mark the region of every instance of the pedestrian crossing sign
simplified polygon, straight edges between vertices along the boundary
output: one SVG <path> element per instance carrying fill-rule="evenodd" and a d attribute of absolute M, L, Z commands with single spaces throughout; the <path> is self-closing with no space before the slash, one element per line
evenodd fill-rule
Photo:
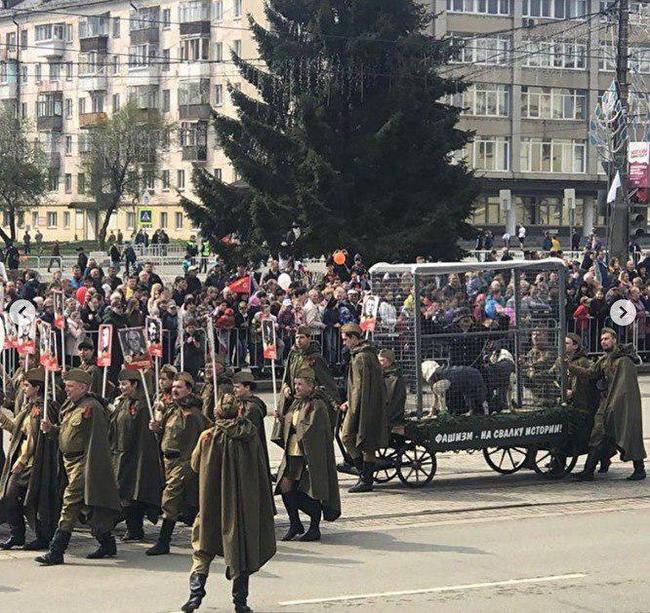
<path fill-rule="evenodd" d="M 153 212 L 151 208 L 138 207 L 138 223 L 139 227 L 147 228 L 152 227 L 153 223 Z"/>

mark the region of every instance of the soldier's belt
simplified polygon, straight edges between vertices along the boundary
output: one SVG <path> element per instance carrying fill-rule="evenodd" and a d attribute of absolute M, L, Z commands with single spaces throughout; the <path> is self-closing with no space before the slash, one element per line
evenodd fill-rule
<path fill-rule="evenodd" d="M 68 460 L 73 460 L 81 458 L 84 454 L 85 452 L 83 451 L 79 451 L 81 452 L 67 453 L 63 453 L 63 457 Z"/>
<path fill-rule="evenodd" d="M 163 451 L 163 454 L 164 458 L 169 459 L 176 459 L 180 457 L 181 455 L 180 451 Z"/>

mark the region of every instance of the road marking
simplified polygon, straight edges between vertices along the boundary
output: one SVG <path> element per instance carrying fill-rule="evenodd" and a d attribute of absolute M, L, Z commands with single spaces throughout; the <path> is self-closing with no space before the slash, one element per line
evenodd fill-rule
<path fill-rule="evenodd" d="M 521 579 L 513 579 L 501 581 L 447 586 L 404 591 L 383 592 L 314 599 L 278 602 L 279 606 L 285 607 L 290 606 L 352 601 L 357 600 L 381 598 L 388 598 L 402 596 L 424 594 L 440 593 L 473 589 L 478 589 L 494 587 L 507 587 L 525 584 L 536 584 L 585 578 L 588 575 L 581 573 L 573 573 L 571 574 L 559 575 Z"/>

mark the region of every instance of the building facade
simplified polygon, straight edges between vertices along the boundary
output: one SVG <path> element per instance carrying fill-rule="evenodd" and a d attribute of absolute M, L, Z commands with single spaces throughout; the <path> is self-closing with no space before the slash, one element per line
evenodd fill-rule
<path fill-rule="evenodd" d="M 254 60 L 257 55 L 246 14 L 264 23 L 262 0 L 161 0 L 154 2 L 89 2 L 61 0 L 5 0 L 5 9 L 0 11 L 0 104 L 27 119 L 34 138 L 40 141 L 50 165 L 49 194 L 43 205 L 19 218 L 18 236 L 38 228 L 46 240 L 94 240 L 103 218 L 87 194 L 83 160 L 89 131 L 131 100 L 144 112 L 157 108 L 175 128 L 168 150 L 163 152 L 158 173 L 150 178 L 142 197 L 120 210 L 110 221 L 109 229 L 121 229 L 126 238 L 143 225 L 141 219 L 152 219 L 144 227 L 164 228 L 172 238 L 186 238 L 195 231 L 179 203 L 179 192 L 191 196 L 191 172 L 196 162 L 231 183 L 238 179 L 218 143 L 210 122 L 212 109 L 234 116 L 227 85 L 246 90 L 248 84 L 243 81 L 231 59 L 231 50 L 243 58 Z M 6 214 L 0 221 L 6 228 Z"/>
<path fill-rule="evenodd" d="M 616 2 L 599 0 L 422 0 L 434 16 L 430 32 L 437 37 L 453 37 L 461 42 L 453 63 L 444 72 L 449 75 L 464 75 L 472 84 L 466 91 L 453 97 L 452 102 L 462 108 L 462 126 L 475 132 L 474 141 L 461 154 L 483 179 L 483 190 L 473 214 L 473 225 L 502 233 L 506 230 L 514 236 L 516 226 L 523 224 L 530 234 L 540 235 L 547 229 L 567 236 L 573 226 L 585 237 L 594 230 L 603 236 L 606 211 L 607 178 L 596 147 L 590 140 L 589 128 L 599 97 L 612 84 L 616 66 L 616 22 L 598 13 Z M 631 1 L 630 63 L 633 70 L 646 75 L 650 74 L 650 43 L 644 15 L 649 3 Z"/>

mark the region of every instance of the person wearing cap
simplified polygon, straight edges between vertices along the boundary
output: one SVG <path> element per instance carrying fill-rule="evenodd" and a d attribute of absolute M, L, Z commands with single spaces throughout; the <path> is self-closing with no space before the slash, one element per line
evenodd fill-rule
<path fill-rule="evenodd" d="M 83 516 L 92 533 L 100 544 L 99 548 L 87 556 L 88 560 L 115 556 L 117 552 L 115 540 L 111 533 L 114 524 L 121 511 L 120 501 L 117 486 L 111 465 L 111 452 L 108 443 L 109 418 L 105 407 L 94 395 L 90 395 L 91 375 L 80 369 L 71 369 L 64 374 L 65 391 L 67 398 L 60 410 L 60 425 L 56 426 L 48 419 L 41 419 L 41 430 L 46 433 L 51 431 L 57 434 L 67 482 L 64 492 L 58 527 L 50 543 L 49 551 L 35 560 L 45 566 L 64 564 L 64 556 L 77 520 Z"/>
<path fill-rule="evenodd" d="M 312 340 L 310 327 L 300 325 L 296 330 L 295 343 L 289 354 L 285 365 L 281 391 L 284 399 L 280 417 L 286 413 L 295 397 L 294 380 L 296 373 L 306 367 L 312 368 L 315 374 L 316 385 L 326 400 L 329 407 L 329 417 L 333 433 L 335 427 L 337 408 L 341 401 L 338 387 L 328 368 L 325 360 L 321 354 L 320 344 Z"/>
<path fill-rule="evenodd" d="M 567 358 L 566 363 L 568 371 L 579 378 L 593 380 L 600 393 L 600 402 L 594 417 L 594 423 L 589 442 L 589 452 L 582 472 L 574 477 L 579 481 L 592 481 L 597 463 L 604 456 L 611 457 L 618 449 L 622 461 L 632 461 L 634 469 L 628 480 L 634 481 L 646 479 L 646 474 L 644 461 L 646 456 L 643 438 L 643 432 L 641 398 L 636 367 L 639 359 L 632 345 L 619 345 L 616 333 L 613 329 L 605 327 L 601 330 L 600 341 L 604 353 L 596 362 L 589 365 L 579 365 Z"/>
<path fill-rule="evenodd" d="M 160 446 L 163 458 L 165 481 L 161 504 L 163 521 L 158 539 L 155 545 L 146 551 L 146 555 L 153 556 L 168 554 L 170 550 L 170 543 L 176 521 L 182 519 L 188 523 L 192 523 L 198 504 L 198 496 L 196 479 L 190 468 L 190 458 L 200 434 L 212 424 L 203 414 L 201 399 L 193 393 L 194 379 L 188 372 L 179 372 L 172 383 L 172 402 L 166 408 L 160 421 L 150 420 L 149 429 L 160 434 Z"/>
<path fill-rule="evenodd" d="M 166 408 L 173 402 L 172 391 L 173 381 L 178 373 L 177 369 L 173 366 L 169 364 L 165 364 L 160 367 L 158 384 L 159 388 L 159 392 L 158 401 L 154 405 L 154 409 L 157 414 L 157 419 L 160 419 L 166 410 Z"/>
<path fill-rule="evenodd" d="M 91 387 L 90 391 L 101 396 L 102 394 L 102 390 L 103 374 L 100 368 L 96 365 L 94 344 L 92 340 L 87 338 L 80 342 L 78 346 L 80 354 L 80 363 L 79 368 L 89 373 L 92 379 Z M 107 397 L 110 396 L 107 389 Z"/>
<path fill-rule="evenodd" d="M 155 524 L 160 513 L 161 495 L 164 483 L 164 477 L 157 440 L 148 427 L 150 418 L 147 402 L 140 375 L 137 370 L 122 369 L 118 381 L 120 394 L 110 418 L 109 440 L 113 456 L 113 468 L 119 491 L 123 514 L 128 529 L 122 538 L 123 542 L 140 541 L 144 538 L 143 521 L 145 515 Z"/>
<path fill-rule="evenodd" d="M 390 349 L 382 349 L 378 354 L 378 359 L 383 371 L 384 382 L 386 389 L 386 394 L 388 417 L 391 427 L 401 423 L 404 418 L 407 390 L 405 382 L 400 369 L 396 362 L 395 353 Z"/>
<path fill-rule="evenodd" d="M 256 387 L 255 380 L 252 374 L 248 372 L 240 371 L 233 376 L 233 394 L 242 406 L 242 414 L 247 418 L 256 426 L 264 454 L 269 480 L 271 479 L 270 464 L 266 439 L 264 420 L 267 415 L 267 408 L 263 400 L 254 394 Z"/>
<path fill-rule="evenodd" d="M 199 477 L 199 511 L 192 527 L 192 564 L 189 582 L 190 598 L 180 609 L 187 613 L 199 608 L 206 593 L 205 588 L 211 563 L 216 556 L 223 557 L 224 561 L 226 578 L 233 581 L 232 592 L 235 611 L 243 613 L 251 610 L 247 604 L 250 575 L 260 570 L 276 553 L 273 499 L 263 452 L 256 427 L 240 413 L 241 404 L 230 394 L 225 394 L 217 401 L 215 426 L 202 433 L 191 457 L 191 468 Z"/>
<path fill-rule="evenodd" d="M 347 401 L 340 406 L 345 415 L 341 430 L 342 442 L 359 474 L 359 481 L 348 491 L 352 493 L 370 492 L 373 488 L 373 479 L 376 450 L 388 446 L 390 431 L 386 399 L 386 391 L 382 371 L 375 348 L 368 341 L 363 339 L 363 333 L 358 324 L 349 323 L 341 327 L 341 332 L 343 343 L 350 353 L 347 382 Z"/>
<path fill-rule="evenodd" d="M 316 382 L 314 372 L 309 366 L 305 366 L 295 374 L 293 382 L 295 398 L 281 420 L 281 438 L 284 454 L 278 473 L 276 492 L 280 494 L 290 519 L 290 526 L 282 540 L 289 541 L 301 534 L 300 541 L 316 541 L 321 539 L 320 525 L 321 515 L 328 521 L 334 521 L 340 516 L 341 508 L 338 482 L 328 406 L 315 391 Z M 299 509 L 310 517 L 310 526 L 306 533 L 299 516 Z"/>
<path fill-rule="evenodd" d="M 212 366 L 212 362 L 208 361 L 205 366 L 204 371 L 204 384 L 201 391 L 202 407 L 203 414 L 210 420 L 214 420 L 214 412 L 215 408 L 214 397 L 214 382 Z M 218 397 L 220 397 L 227 393 L 232 393 L 233 389 L 233 385 L 232 378 L 233 374 L 232 370 L 226 367 L 226 363 L 225 356 L 216 353 L 214 367 L 216 371 Z"/>
<path fill-rule="evenodd" d="M 0 544 L 0 549 L 9 549 L 19 546 L 26 550 L 46 549 L 56 524 L 58 477 L 58 451 L 55 439 L 40 432 L 40 424 L 43 414 L 43 396 L 45 373 L 42 368 L 28 370 L 22 377 L 22 385 L 24 402 L 21 411 L 13 418 L 0 411 L 0 428 L 12 434 L 6 462 L 0 476 L 0 505 L 4 508 L 11 533 L 10 538 Z M 37 537 L 25 545 L 25 516 Z M 48 407 L 48 414 L 53 422 L 57 421 L 58 405 L 51 400 Z"/>

